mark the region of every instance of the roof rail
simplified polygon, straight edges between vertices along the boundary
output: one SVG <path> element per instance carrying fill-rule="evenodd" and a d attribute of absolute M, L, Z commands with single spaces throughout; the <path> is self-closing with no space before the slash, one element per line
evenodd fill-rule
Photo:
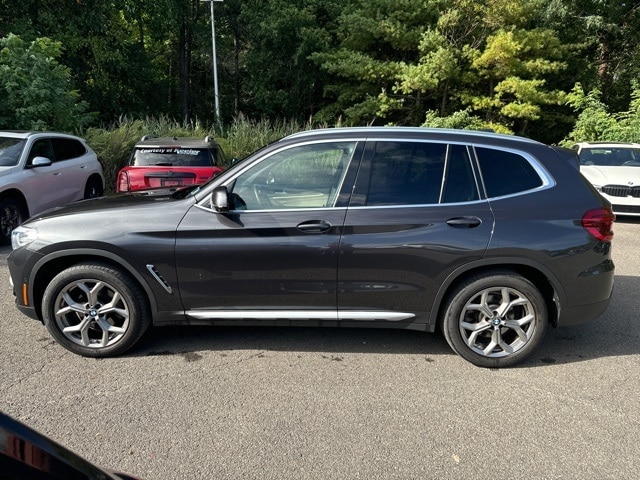
<path fill-rule="evenodd" d="M 149 134 L 148 135 L 144 135 L 141 139 L 141 141 L 145 141 L 154 138 L 158 138 L 158 136 L 157 135 Z"/>

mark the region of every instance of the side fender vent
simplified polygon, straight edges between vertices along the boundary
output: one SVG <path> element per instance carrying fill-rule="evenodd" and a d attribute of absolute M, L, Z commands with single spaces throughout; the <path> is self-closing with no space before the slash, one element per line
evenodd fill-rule
<path fill-rule="evenodd" d="M 155 266 L 150 264 L 145 265 L 153 277 L 157 280 L 166 291 L 171 294 L 172 293 L 172 289 L 170 285 L 166 281 L 163 277 L 157 270 Z"/>

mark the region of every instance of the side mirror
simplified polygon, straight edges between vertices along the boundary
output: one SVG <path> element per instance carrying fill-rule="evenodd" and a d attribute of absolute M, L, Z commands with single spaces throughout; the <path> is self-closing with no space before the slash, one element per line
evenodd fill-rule
<path fill-rule="evenodd" d="M 226 186 L 221 186 L 214 189 L 211 196 L 211 200 L 210 204 L 212 209 L 218 212 L 229 212 L 229 203 L 228 192 Z"/>
<path fill-rule="evenodd" d="M 49 159 L 45 157 L 41 156 L 37 156 L 32 159 L 30 166 L 33 167 L 43 167 L 52 165 L 52 161 Z"/>

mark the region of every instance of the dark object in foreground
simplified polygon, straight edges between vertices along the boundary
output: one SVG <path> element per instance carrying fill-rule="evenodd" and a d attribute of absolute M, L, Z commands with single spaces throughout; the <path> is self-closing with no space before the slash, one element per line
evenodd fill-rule
<path fill-rule="evenodd" d="M 0 479 L 5 480 L 90 480 L 134 480 L 138 478 L 125 474 L 112 472 L 101 469 L 82 458 L 73 452 L 27 426 L 5 414 L 0 412 Z"/>

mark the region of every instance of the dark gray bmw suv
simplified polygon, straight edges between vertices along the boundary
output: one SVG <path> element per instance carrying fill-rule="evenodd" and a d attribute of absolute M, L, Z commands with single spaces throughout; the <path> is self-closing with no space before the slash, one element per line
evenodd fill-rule
<path fill-rule="evenodd" d="M 611 249 L 613 215 L 609 204 L 580 176 L 574 154 L 523 138 L 480 132 L 416 128 L 338 128 L 297 133 L 265 147 L 201 187 L 193 186 L 171 193 L 132 193 L 80 202 L 39 215 L 13 231 L 13 250 L 8 261 L 19 310 L 42 321 L 57 342 L 74 353 L 97 358 L 121 354 L 133 346 L 151 324 L 268 325 L 402 328 L 433 332 L 440 327 L 453 350 L 469 361 L 483 367 L 511 366 L 529 357 L 542 340 L 548 325 L 569 325 L 593 319 L 606 309 L 612 292 L 614 271 Z"/>

